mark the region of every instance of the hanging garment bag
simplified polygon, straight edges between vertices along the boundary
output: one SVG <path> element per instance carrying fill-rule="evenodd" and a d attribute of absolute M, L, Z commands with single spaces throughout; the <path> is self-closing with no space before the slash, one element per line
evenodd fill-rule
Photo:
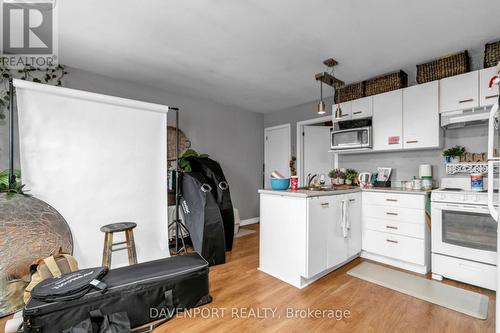
<path fill-rule="evenodd" d="M 207 157 L 189 157 L 189 161 L 193 171 L 203 174 L 209 182 L 209 184 L 212 188 L 212 192 L 217 202 L 223 221 L 225 237 L 225 247 L 226 251 L 231 251 L 234 237 L 234 213 L 229 186 L 219 163 Z"/>
<path fill-rule="evenodd" d="M 209 182 L 201 173 L 193 172 L 182 174 L 181 200 L 180 201 L 183 212 L 184 218 L 194 249 L 211 265 L 215 265 L 225 263 L 225 243 L 224 228 L 220 211 L 212 192 L 212 187 Z"/>

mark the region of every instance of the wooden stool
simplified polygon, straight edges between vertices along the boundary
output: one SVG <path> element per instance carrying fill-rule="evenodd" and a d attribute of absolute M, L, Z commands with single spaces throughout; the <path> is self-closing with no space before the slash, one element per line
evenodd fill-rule
<path fill-rule="evenodd" d="M 121 222 L 106 225 L 100 228 L 101 231 L 105 233 L 104 248 L 103 252 L 102 265 L 109 268 L 111 266 L 111 262 L 112 252 L 124 250 L 128 250 L 128 257 L 130 265 L 137 264 L 137 258 L 133 233 L 133 229 L 138 225 L 132 222 Z M 122 242 L 113 243 L 113 232 L 125 232 L 126 240 Z M 126 246 L 119 248 L 114 249 L 112 246 L 121 245 L 126 243 Z"/>

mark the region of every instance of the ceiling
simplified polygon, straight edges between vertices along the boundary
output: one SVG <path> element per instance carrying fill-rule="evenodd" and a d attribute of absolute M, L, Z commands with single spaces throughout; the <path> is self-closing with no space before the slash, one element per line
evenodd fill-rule
<path fill-rule="evenodd" d="M 428 0 L 412 1 L 390 0 L 249 0 L 245 1 L 225 0 L 148 0 L 95 0 L 73 1 L 59 1 L 60 62 L 70 66 L 152 86 L 157 86 L 174 93 L 211 99 L 220 103 L 260 112 L 269 112 L 308 102 L 318 98 L 318 86 L 314 79 L 314 74 L 323 70 L 322 60 L 332 56 L 339 61 L 335 75 L 348 83 L 357 81 L 402 68 L 414 72 L 415 65 L 441 55 L 465 49 L 475 50 L 479 58 L 485 42 L 500 39 L 500 1 L 482 0 Z"/>

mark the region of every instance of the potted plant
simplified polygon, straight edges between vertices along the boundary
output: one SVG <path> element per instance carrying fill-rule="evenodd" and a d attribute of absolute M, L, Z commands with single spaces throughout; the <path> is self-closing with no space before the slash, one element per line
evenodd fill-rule
<path fill-rule="evenodd" d="M 356 170 L 352 169 L 346 169 L 345 175 L 346 179 L 345 181 L 346 185 L 352 185 L 358 174 Z"/>
<path fill-rule="evenodd" d="M 465 147 L 457 145 L 448 149 L 444 150 L 442 154 L 445 158 L 446 163 L 459 163 L 460 161 L 460 156 L 462 156 L 463 155 L 465 151 Z"/>
<path fill-rule="evenodd" d="M 338 176 L 340 172 L 340 170 L 338 169 L 332 169 L 328 174 L 328 175 L 331 179 L 332 186 L 333 185 L 338 185 Z"/>

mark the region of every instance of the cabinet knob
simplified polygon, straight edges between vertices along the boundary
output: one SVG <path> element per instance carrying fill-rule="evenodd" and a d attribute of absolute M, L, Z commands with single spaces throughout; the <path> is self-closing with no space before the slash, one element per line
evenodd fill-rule
<path fill-rule="evenodd" d="M 386 215 L 398 216 L 398 213 L 388 212 L 386 212 Z"/>
<path fill-rule="evenodd" d="M 398 227 L 392 226 L 387 225 L 386 227 L 387 229 L 391 229 L 398 230 Z"/>
<path fill-rule="evenodd" d="M 388 239 L 386 239 L 386 241 L 392 243 L 396 243 L 396 244 L 400 242 L 394 240 Z"/>
<path fill-rule="evenodd" d="M 386 201 L 391 202 L 396 202 L 399 200 L 395 199 L 386 199 Z"/>
<path fill-rule="evenodd" d="M 405 142 L 409 144 L 412 143 L 418 143 L 418 140 L 409 140 L 411 141 L 407 141 Z"/>
<path fill-rule="evenodd" d="M 361 111 L 356 111 L 358 112 L 353 112 L 353 114 L 360 114 L 363 112 Z"/>
<path fill-rule="evenodd" d="M 329 203 L 321 203 L 322 208 L 326 208 L 329 207 Z"/>

